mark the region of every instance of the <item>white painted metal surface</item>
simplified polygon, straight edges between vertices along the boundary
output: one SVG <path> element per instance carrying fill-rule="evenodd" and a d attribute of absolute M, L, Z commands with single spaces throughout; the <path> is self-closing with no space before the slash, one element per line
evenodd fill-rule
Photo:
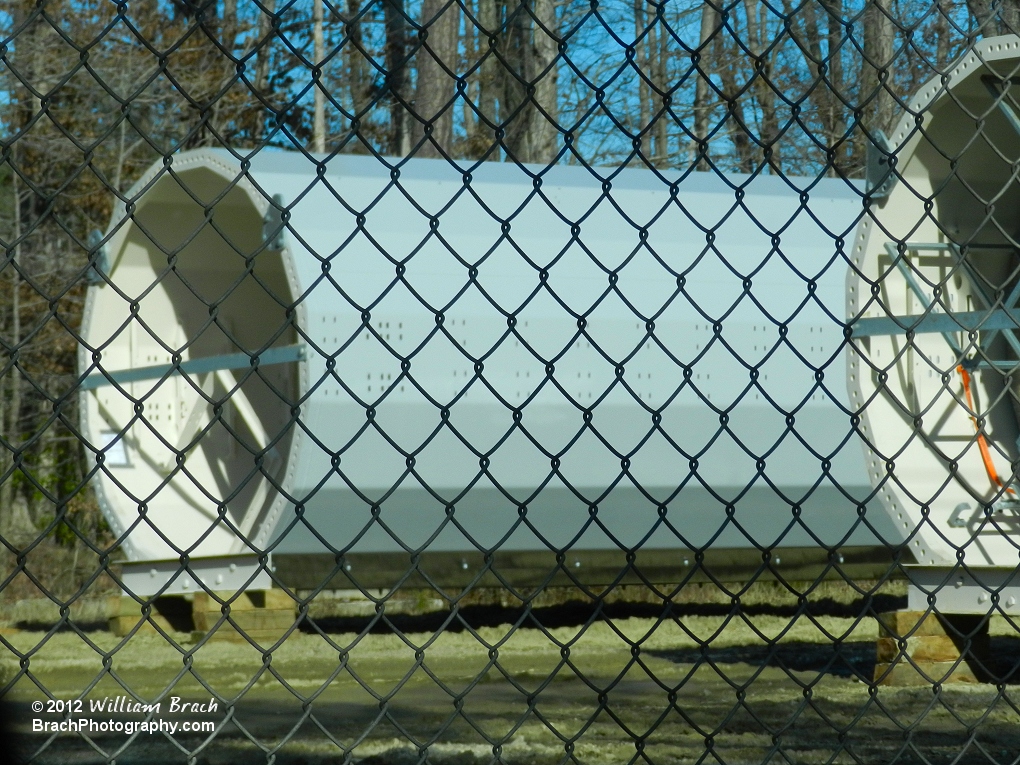
<path fill-rule="evenodd" d="M 1012 36 L 980 41 L 950 74 L 945 84 L 937 77 L 915 97 L 892 137 L 898 181 L 887 198 L 875 204 L 859 228 L 847 281 L 848 314 L 870 330 L 853 342 L 848 365 L 849 396 L 859 411 L 870 480 L 921 564 L 946 567 L 956 563 L 959 550 L 970 567 L 995 566 L 1016 567 L 1019 538 L 1016 490 L 1010 486 L 1017 457 L 1017 408 L 1010 393 L 1018 393 L 1016 326 L 1017 246 L 1020 192 L 1014 172 L 1020 146 L 1015 108 L 1000 95 L 1002 78 L 1015 77 L 1020 57 L 1020 39 Z M 971 387 L 972 406 L 964 388 L 965 371 Z M 981 439 L 988 443 L 988 461 L 981 456 Z"/>
<path fill-rule="evenodd" d="M 183 567 L 179 559 L 174 560 L 129 562 L 122 565 L 121 580 L 125 593 L 136 596 L 167 595 L 186 595 L 205 590 L 234 592 L 271 589 L 273 585 L 271 559 L 264 565 L 260 564 L 258 556 L 250 554 L 220 557 L 196 558 L 190 561 L 187 567 Z"/>
<path fill-rule="evenodd" d="M 1013 616 L 1020 616 L 1020 574 L 1016 569 L 975 567 L 972 571 L 960 568 L 950 569 L 927 566 L 911 567 L 908 591 L 908 610 L 922 612 L 932 609 L 944 614 L 1001 614 Z"/>
<path fill-rule="evenodd" d="M 836 238 L 849 240 L 861 213 L 860 189 L 841 180 L 672 174 L 667 182 L 646 170 L 603 170 L 605 182 L 581 167 L 553 167 L 537 185 L 525 169 L 491 162 L 472 169 L 470 179 L 445 161 L 409 160 L 395 173 L 374 157 L 341 156 L 330 159 L 321 178 L 314 160 L 298 154 L 262 150 L 245 170 L 228 152 L 205 150 L 176 155 L 169 171 L 158 165 L 134 188 L 132 214 L 118 210 L 108 243 L 109 273 L 89 295 L 81 372 L 107 375 L 85 394 L 84 433 L 105 458 L 95 475 L 104 511 L 134 560 L 176 558 L 177 548 L 212 557 L 245 551 L 237 532 L 282 551 L 575 547 L 875 543 L 857 510 L 871 494 L 848 412 L 843 332 L 845 260 Z M 188 371 L 203 358 L 303 346 L 303 359 L 247 370 Z M 176 353 L 185 372 L 106 385 L 123 370 L 172 364 Z M 899 539 L 877 505 L 864 515 L 886 540 Z M 282 237 L 273 224 L 274 196 L 286 210 Z M 212 407 L 224 398 L 222 422 Z"/>

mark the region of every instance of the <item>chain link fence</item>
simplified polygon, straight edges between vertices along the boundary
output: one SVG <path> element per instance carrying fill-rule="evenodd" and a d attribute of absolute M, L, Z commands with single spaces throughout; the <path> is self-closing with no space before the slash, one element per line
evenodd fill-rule
<path fill-rule="evenodd" d="M 0 679 L 12 761 L 46 763 L 1016 763 L 1020 758 L 1017 464 L 1020 459 L 1020 184 L 1020 6 L 1015 1 L 585 2 L 558 0 L 142 0 L 135 2 L 7 1 L 0 8 L 0 644 Z"/>

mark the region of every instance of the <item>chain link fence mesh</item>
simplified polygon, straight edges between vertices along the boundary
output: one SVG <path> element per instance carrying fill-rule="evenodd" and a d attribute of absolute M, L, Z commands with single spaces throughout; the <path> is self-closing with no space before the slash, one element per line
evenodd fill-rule
<path fill-rule="evenodd" d="M 569 2 L 562 0 L 264 0 L 104 2 L 41 0 L 0 6 L 0 603 L 0 687 L 13 736 L 3 756 L 22 763 L 349 763 L 1015 763 L 1020 758 L 1017 611 L 1018 293 L 1020 6 L 1015 1 Z"/>

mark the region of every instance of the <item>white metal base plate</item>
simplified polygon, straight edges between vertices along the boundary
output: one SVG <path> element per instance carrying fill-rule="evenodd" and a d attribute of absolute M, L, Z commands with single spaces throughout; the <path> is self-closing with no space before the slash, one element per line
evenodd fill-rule
<path fill-rule="evenodd" d="M 269 572 L 272 568 L 271 556 L 268 562 L 268 568 L 261 566 L 256 555 L 240 555 L 191 559 L 187 568 L 183 568 L 179 560 L 124 562 L 122 570 L 122 580 L 125 593 L 141 596 L 190 594 L 205 588 L 211 590 L 267 590 L 272 588 L 272 579 Z"/>
<path fill-rule="evenodd" d="M 998 613 L 1020 616 L 1020 569 L 992 568 L 973 568 L 966 570 L 961 568 L 919 567 L 909 567 L 908 608 L 912 611 L 926 611 L 932 603 L 928 599 L 934 597 L 934 608 L 938 613 L 951 614 L 993 614 Z"/>

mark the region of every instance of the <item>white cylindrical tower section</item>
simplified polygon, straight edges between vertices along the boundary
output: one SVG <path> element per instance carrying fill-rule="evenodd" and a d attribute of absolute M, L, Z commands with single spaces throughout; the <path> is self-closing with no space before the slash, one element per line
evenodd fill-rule
<path fill-rule="evenodd" d="M 201 150 L 158 164 L 132 192 L 133 207 L 118 212 L 107 243 L 110 267 L 90 297 L 81 367 L 86 374 L 85 433 L 103 460 L 95 472 L 104 509 L 135 560 L 241 552 L 250 543 L 283 552 L 515 549 L 663 549 L 707 545 L 859 544 L 874 540 L 858 511 L 870 492 L 846 409 L 842 245 L 860 217 L 860 191 L 842 180 L 734 176 L 676 171 L 667 177 L 636 169 L 544 168 L 489 162 L 467 168 L 443 161 L 259 151 L 244 164 L 227 150 Z"/>
<path fill-rule="evenodd" d="M 945 83 L 941 77 L 930 82 L 915 98 L 891 139 L 896 182 L 887 198 L 874 203 L 858 231 L 848 278 L 848 314 L 856 320 L 847 370 L 851 405 L 860 410 L 860 432 L 866 444 L 866 461 L 874 488 L 922 564 L 954 564 L 961 548 L 968 566 L 1015 565 L 1020 540 L 1014 475 L 1017 458 L 1017 397 L 1020 392 L 1018 298 L 1020 294 L 1020 189 L 1015 174 L 1020 151 L 1020 89 L 1013 85 L 1020 66 L 1020 39 L 1010 36 L 982 41 L 953 69 Z"/>
<path fill-rule="evenodd" d="M 87 375 L 82 410 L 85 437 L 96 453 L 96 487 L 104 513 L 132 559 L 150 560 L 176 558 L 183 550 L 196 557 L 245 552 L 244 536 L 263 544 L 281 509 L 296 445 L 291 412 L 297 400 L 299 370 L 293 270 L 276 237 L 263 235 L 270 203 L 221 155 L 197 151 L 151 170 L 126 197 L 133 202 L 117 210 L 105 248 L 106 273 L 88 293 L 80 367 Z"/>

